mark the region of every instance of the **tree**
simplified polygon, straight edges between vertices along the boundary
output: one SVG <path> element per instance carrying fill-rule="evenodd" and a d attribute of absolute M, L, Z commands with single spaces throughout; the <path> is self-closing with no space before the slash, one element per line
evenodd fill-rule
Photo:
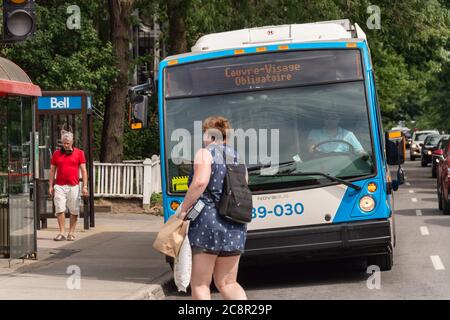
<path fill-rule="evenodd" d="M 183 53 L 187 51 L 187 38 L 186 40 L 187 31 L 186 20 L 189 9 L 192 0 L 167 0 L 167 14 L 169 21 L 169 54 L 174 54 Z"/>
<path fill-rule="evenodd" d="M 102 150 L 102 161 L 113 162 L 150 156 L 159 146 L 155 96 L 152 100 L 151 116 L 154 120 L 150 129 L 134 131 L 127 127 L 125 113 L 129 71 L 133 65 L 128 56 L 130 39 L 131 12 L 135 7 L 151 21 L 156 12 L 164 33 L 162 41 L 170 54 L 186 53 L 199 37 L 209 33 L 269 25 L 300 23 L 347 18 L 357 23 L 365 30 L 371 50 L 383 119 L 387 124 L 401 120 L 419 120 L 420 124 L 446 129 L 450 127 L 448 97 L 450 16 L 448 1 L 444 0 L 379 0 L 376 4 L 381 8 L 381 30 L 369 30 L 366 25 L 370 0 L 318 0 L 314 1 L 280 0 L 116 0 L 78 1 L 82 15 L 82 29 L 69 31 L 66 26 L 67 15 L 66 8 L 74 2 L 58 0 L 42 0 L 37 3 L 37 33 L 33 38 L 22 43 L 4 46 L 1 53 L 19 64 L 43 90 L 83 89 L 92 91 L 94 95 L 94 105 L 105 112 L 105 122 L 95 121 L 95 145 Z"/>
<path fill-rule="evenodd" d="M 109 0 L 110 26 L 110 33 L 116 59 L 116 66 L 118 70 L 118 74 L 112 85 L 111 91 L 108 96 L 104 116 L 104 122 L 102 136 L 101 154 L 100 158 L 102 162 L 111 163 L 121 162 L 123 157 L 123 141 L 125 110 L 128 88 L 129 61 L 130 19 L 134 0 Z"/>
<path fill-rule="evenodd" d="M 100 39 L 97 28 L 98 18 L 103 12 L 103 1 L 84 1 L 79 4 L 81 11 L 81 29 L 69 30 L 66 25 L 67 17 L 67 7 L 74 3 L 55 0 L 49 0 L 36 3 L 37 24 L 35 36 L 25 41 L 10 45 L 5 45 L 1 50 L 1 54 L 21 66 L 35 83 L 40 86 L 42 90 L 87 90 L 93 93 L 93 103 L 96 108 L 103 110 L 106 96 L 111 90 L 111 84 L 117 73 L 114 63 L 113 51 L 111 42 Z M 98 118 L 94 118 L 94 126 L 97 132 L 101 131 L 101 123 Z M 99 146 L 99 135 L 95 134 L 95 145 Z M 98 158 L 98 152 L 94 148 L 94 158 Z"/>

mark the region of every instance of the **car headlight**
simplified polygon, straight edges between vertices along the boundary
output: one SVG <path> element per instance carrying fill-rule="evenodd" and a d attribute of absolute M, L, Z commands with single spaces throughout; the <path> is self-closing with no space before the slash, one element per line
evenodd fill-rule
<path fill-rule="evenodd" d="M 430 151 L 427 152 L 428 155 L 432 155 L 432 152 Z"/>
<path fill-rule="evenodd" d="M 375 201 L 371 196 L 367 195 L 361 198 L 359 204 L 361 210 L 365 212 L 369 212 L 373 210 L 375 207 Z"/>

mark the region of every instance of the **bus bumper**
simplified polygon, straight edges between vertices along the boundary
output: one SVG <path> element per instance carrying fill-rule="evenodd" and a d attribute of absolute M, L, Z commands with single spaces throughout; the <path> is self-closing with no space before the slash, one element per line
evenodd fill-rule
<path fill-rule="evenodd" d="M 305 258 L 338 258 L 377 255 L 389 252 L 392 247 L 391 222 L 387 219 L 385 220 L 375 220 L 359 222 L 344 223 L 283 229 L 277 230 L 276 229 L 260 231 L 249 231 L 247 235 L 247 239 L 245 251 L 243 258 L 268 254 L 272 255 L 274 254 L 293 255 Z"/>

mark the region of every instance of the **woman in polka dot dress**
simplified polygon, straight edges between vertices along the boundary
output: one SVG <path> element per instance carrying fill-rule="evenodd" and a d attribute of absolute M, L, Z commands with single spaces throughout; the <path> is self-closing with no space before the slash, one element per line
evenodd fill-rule
<path fill-rule="evenodd" d="M 191 281 L 192 299 L 211 299 L 210 286 L 212 278 L 224 299 L 247 299 L 245 292 L 237 282 L 237 276 L 240 257 L 244 250 L 245 245 L 247 228 L 246 224 L 237 223 L 228 220 L 219 215 L 215 206 L 220 201 L 226 169 L 224 158 L 225 152 L 227 161 L 237 161 L 237 153 L 226 144 L 226 132 L 231 128 L 228 119 L 221 117 L 209 117 L 203 121 L 203 129 L 206 148 L 200 149 L 195 156 L 193 177 L 189 179 L 189 188 L 180 209 L 179 217 L 184 218 L 188 209 L 200 199 L 206 204 L 200 215 L 190 223 L 188 236 L 191 243 L 193 256 Z"/>

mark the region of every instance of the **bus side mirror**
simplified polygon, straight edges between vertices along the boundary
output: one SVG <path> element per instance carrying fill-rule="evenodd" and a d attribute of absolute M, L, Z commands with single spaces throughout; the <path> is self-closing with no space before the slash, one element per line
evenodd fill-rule
<path fill-rule="evenodd" d="M 389 165 L 400 165 L 405 162 L 406 154 L 406 141 L 404 133 L 398 130 L 392 130 L 385 133 L 385 147 L 386 151 L 387 161 Z"/>
<path fill-rule="evenodd" d="M 387 139 L 386 142 L 386 151 L 387 163 L 390 165 L 396 165 L 400 164 L 399 159 L 399 155 L 400 157 L 396 143 L 392 141 Z"/>
<path fill-rule="evenodd" d="M 148 117 L 149 99 L 147 95 L 137 95 L 132 99 L 130 109 L 130 115 L 129 122 L 132 129 L 140 129 L 148 127 Z"/>

